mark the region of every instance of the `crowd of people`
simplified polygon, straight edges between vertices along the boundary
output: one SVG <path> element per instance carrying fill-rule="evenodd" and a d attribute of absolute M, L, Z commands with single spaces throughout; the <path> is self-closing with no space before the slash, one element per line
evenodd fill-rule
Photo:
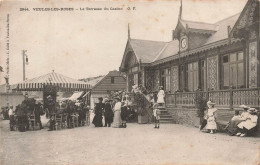
<path fill-rule="evenodd" d="M 29 130 L 30 124 L 30 116 L 35 116 L 35 123 L 39 125 L 40 129 L 42 129 L 41 116 L 44 115 L 49 119 L 49 129 L 50 131 L 54 130 L 56 125 L 55 116 L 63 114 L 66 114 L 65 122 L 67 128 L 75 127 L 70 123 L 73 121 L 73 117 L 77 116 L 77 125 L 81 126 L 85 124 L 90 125 L 90 117 L 89 106 L 85 103 L 86 101 L 80 99 L 75 101 L 67 100 L 60 101 L 59 103 L 55 102 L 52 96 L 48 96 L 46 101 L 45 108 L 43 106 L 43 102 L 41 101 L 27 98 L 13 110 L 13 106 L 1 110 L 5 118 L 9 118 L 10 122 L 10 130 L 13 131 L 15 125 L 19 131 L 24 131 Z M 95 127 L 104 127 L 125 128 L 127 127 L 127 121 L 136 114 L 136 110 L 133 106 L 135 101 L 131 99 L 126 91 L 115 92 L 115 96 L 110 99 L 100 97 L 98 103 L 95 103 L 94 111 L 94 117 L 92 122 Z M 255 108 L 251 108 L 245 105 L 239 106 L 244 110 L 240 115 L 240 110 L 235 110 L 235 114 L 228 124 L 224 129 L 231 135 L 242 136 L 247 136 L 253 133 L 257 130 L 257 119 L 258 121 L 257 111 Z M 215 103 L 208 101 L 207 104 L 208 107 L 199 130 L 206 130 L 211 134 L 215 133 L 218 127 L 217 122 Z M 154 128 L 159 128 L 160 122 L 160 107 L 165 107 L 165 94 L 163 89 L 160 85 L 157 95 L 150 95 L 150 101 L 152 106 L 155 126 Z M 140 93 L 148 96 L 149 95 L 144 87 L 135 85 L 132 86 L 132 92 L 134 95 L 134 99 L 137 94 Z"/>
<path fill-rule="evenodd" d="M 127 94 L 125 94 L 122 98 L 118 97 L 116 97 L 112 99 L 105 98 L 103 104 L 103 99 L 102 97 L 98 98 L 99 102 L 97 103 L 96 104 L 94 108 L 94 113 L 95 115 L 92 122 L 95 126 L 96 127 L 104 127 L 102 126 L 108 127 L 121 128 L 125 128 L 127 127 L 126 123 L 128 119 L 132 114 L 133 109 L 132 108 L 132 103 Z M 103 115 L 106 123 L 103 125 L 102 119 L 103 121 Z"/>

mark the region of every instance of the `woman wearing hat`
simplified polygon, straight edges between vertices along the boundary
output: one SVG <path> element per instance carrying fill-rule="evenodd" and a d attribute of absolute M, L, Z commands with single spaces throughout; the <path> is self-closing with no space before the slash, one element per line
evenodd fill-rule
<path fill-rule="evenodd" d="M 118 97 L 114 98 L 116 99 L 116 103 L 114 107 L 114 116 L 113 125 L 111 125 L 115 128 L 120 128 L 122 126 L 121 113 L 121 105 L 120 98 Z"/>
<path fill-rule="evenodd" d="M 103 98 L 101 97 L 98 98 L 99 102 L 100 103 L 97 103 L 94 109 L 95 116 L 94 117 L 92 122 L 95 126 L 96 127 L 103 127 L 102 118 L 103 120 L 102 114 L 103 116 L 104 106 L 105 106 L 103 102 L 102 104 Z"/>
<path fill-rule="evenodd" d="M 160 86 L 159 89 L 159 91 L 157 95 L 158 99 L 157 102 L 160 106 L 165 103 L 164 99 L 165 95 L 165 93 L 162 86 Z"/>
<path fill-rule="evenodd" d="M 254 108 L 250 108 L 249 110 L 248 108 L 249 115 L 248 115 L 246 120 L 241 122 L 241 123 L 238 124 L 239 132 L 235 135 L 243 137 L 248 135 L 249 131 L 250 131 L 256 127 L 258 118 L 257 114 L 257 110 Z"/>
<path fill-rule="evenodd" d="M 238 133 L 238 129 L 237 125 L 243 121 L 246 120 L 247 116 L 248 118 L 249 112 L 247 110 L 251 108 L 245 105 L 241 105 L 238 107 L 243 108 L 243 113 L 242 111 L 241 115 L 238 115 L 238 118 L 234 119 L 233 120 L 234 116 L 231 120 L 229 124 L 226 128 L 226 129 L 228 133 L 228 134 L 232 136 L 237 134 Z"/>
<path fill-rule="evenodd" d="M 207 104 L 208 108 L 209 108 L 207 113 L 208 119 L 207 117 L 207 122 L 206 129 L 210 130 L 211 135 L 212 134 L 214 133 L 213 131 L 217 129 L 217 125 L 215 119 L 215 112 L 218 110 L 214 107 L 215 105 L 216 104 L 210 101 L 208 101 Z"/>

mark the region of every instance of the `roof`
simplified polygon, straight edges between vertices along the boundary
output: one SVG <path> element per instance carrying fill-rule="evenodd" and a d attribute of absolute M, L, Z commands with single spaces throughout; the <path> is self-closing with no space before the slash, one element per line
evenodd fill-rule
<path fill-rule="evenodd" d="M 96 78 L 86 82 L 92 86 L 92 87 L 96 86 L 97 83 L 102 80 L 105 76 L 101 76 L 101 77 Z"/>
<path fill-rule="evenodd" d="M 129 39 L 130 43 L 135 54 L 138 59 L 141 59 L 142 64 L 143 63 L 152 63 L 163 59 L 174 55 L 178 54 L 179 48 L 179 41 L 177 40 L 173 40 L 169 42 L 151 41 L 147 40 L 133 39 Z M 212 24 L 200 22 L 196 22 L 184 20 L 179 20 L 183 27 L 191 29 L 199 30 L 212 33 L 211 34 L 204 44 L 200 46 L 202 46 L 210 44 L 219 41 L 223 40 L 228 39 L 228 32 L 227 28 L 229 25 L 232 29 L 236 22 L 240 14 L 240 13 L 237 14 L 232 16 L 225 19 Z"/>
<path fill-rule="evenodd" d="M 19 83 L 18 84 L 18 89 L 22 90 L 31 89 L 42 89 L 45 83 L 46 84 L 50 84 L 58 86 L 63 88 L 72 89 L 90 89 L 91 87 L 92 86 L 87 83 L 73 79 L 58 73 L 53 72 L 31 79 L 23 81 L 25 82 Z"/>
<path fill-rule="evenodd" d="M 32 79 L 26 80 L 22 83 L 69 83 L 73 84 L 71 83 L 80 84 L 87 84 L 87 83 L 80 81 L 77 80 L 63 75 L 55 72 L 51 72 L 53 73 L 49 73 Z"/>
<path fill-rule="evenodd" d="M 227 27 L 230 26 L 231 28 L 231 30 L 234 26 L 240 14 L 240 13 L 237 14 L 220 21 L 215 23 L 215 25 L 218 25 L 218 30 L 210 37 L 209 37 L 207 41 L 204 45 L 205 45 L 228 38 L 228 32 Z"/>
<path fill-rule="evenodd" d="M 88 81 L 86 82 L 92 86 L 92 90 L 102 82 L 106 77 L 111 76 L 121 76 L 125 79 L 127 78 L 118 71 L 116 70 L 112 70 L 114 71 L 109 71 L 109 73 L 107 75 L 99 77 L 95 79 Z"/>
<path fill-rule="evenodd" d="M 135 54 L 139 60 L 141 60 L 142 63 L 149 63 L 153 62 L 153 61 L 161 52 L 163 48 L 167 45 L 167 42 L 154 41 L 144 40 L 134 39 L 130 39 L 130 43 Z"/>
<path fill-rule="evenodd" d="M 206 23 L 202 22 L 198 22 L 183 20 L 184 19 L 180 20 L 180 21 L 185 28 L 187 27 L 191 29 L 204 30 L 212 31 L 216 31 L 217 29 L 217 25 L 215 24 Z"/>

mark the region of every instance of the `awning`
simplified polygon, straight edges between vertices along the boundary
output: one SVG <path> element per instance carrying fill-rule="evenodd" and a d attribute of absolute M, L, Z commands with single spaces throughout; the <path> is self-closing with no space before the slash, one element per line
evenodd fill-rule
<path fill-rule="evenodd" d="M 81 97 L 84 93 L 83 91 L 81 92 L 75 92 L 70 98 L 69 96 L 69 100 L 75 101 L 76 100 Z"/>
<path fill-rule="evenodd" d="M 91 85 L 82 81 L 79 81 L 62 75 L 54 72 L 47 74 L 39 77 L 24 81 L 24 82 L 17 84 L 17 88 L 15 89 L 22 91 L 42 91 L 44 88 L 44 86 L 49 85 L 55 86 L 61 91 L 82 91 L 89 90 L 91 89 Z"/>

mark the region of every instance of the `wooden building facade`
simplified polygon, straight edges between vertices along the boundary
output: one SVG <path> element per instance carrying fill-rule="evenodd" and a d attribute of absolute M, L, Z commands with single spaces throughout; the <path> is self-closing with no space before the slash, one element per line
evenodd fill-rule
<path fill-rule="evenodd" d="M 180 13 L 177 25 L 173 33 L 173 40 L 169 42 L 162 42 L 133 39 L 129 36 L 125 50 L 120 68 L 120 72 L 125 72 L 127 76 L 127 89 L 130 90 L 133 84 L 141 84 L 146 87 L 149 91 L 157 91 L 159 86 L 163 86 L 169 97 L 179 92 L 185 93 L 191 93 L 199 89 L 203 91 L 219 91 L 218 96 L 219 99 L 225 95 L 220 92 L 232 89 L 235 91 L 260 91 L 260 35 L 259 16 L 260 0 L 248 0 L 242 12 L 217 22 L 213 24 L 183 20 Z M 254 107 L 260 107 L 260 93 L 256 94 L 248 92 L 241 93 L 236 96 L 252 97 L 257 100 L 249 104 L 258 104 Z M 174 101 L 170 98 L 169 102 L 176 102 L 176 96 Z M 214 100 L 220 104 L 220 101 Z M 241 100 L 238 104 L 243 103 Z"/>
<path fill-rule="evenodd" d="M 101 97 L 109 97 L 110 93 L 113 92 L 124 90 L 125 90 L 126 86 L 126 78 L 118 71 L 111 71 L 106 75 L 93 80 L 86 82 L 92 85 L 91 96 L 90 104 L 92 109 L 94 108 L 94 104 L 98 102 L 98 98 Z"/>

